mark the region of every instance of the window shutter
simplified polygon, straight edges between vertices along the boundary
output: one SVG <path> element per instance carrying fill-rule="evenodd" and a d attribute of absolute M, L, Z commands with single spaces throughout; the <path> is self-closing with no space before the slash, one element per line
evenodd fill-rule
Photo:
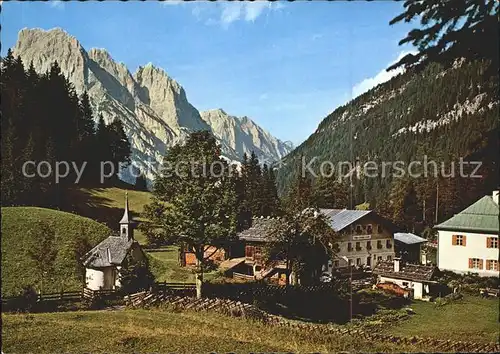
<path fill-rule="evenodd" d="M 466 246 L 466 236 L 464 235 L 463 234 L 462 239 L 463 239 L 462 246 Z"/>
<path fill-rule="evenodd" d="M 486 270 L 490 270 L 490 260 L 486 260 Z"/>
<path fill-rule="evenodd" d="M 483 267 L 483 261 L 481 258 L 479 261 L 479 269 L 481 269 L 482 271 Z"/>
<path fill-rule="evenodd" d="M 469 269 L 472 269 L 473 267 L 473 259 L 471 258 L 469 258 Z"/>
<path fill-rule="evenodd" d="M 452 245 L 456 245 L 457 243 L 457 237 L 456 235 L 452 235 Z"/>
<path fill-rule="evenodd" d="M 492 239 L 491 237 L 487 237 L 487 243 L 486 247 L 488 248 L 492 248 Z"/>

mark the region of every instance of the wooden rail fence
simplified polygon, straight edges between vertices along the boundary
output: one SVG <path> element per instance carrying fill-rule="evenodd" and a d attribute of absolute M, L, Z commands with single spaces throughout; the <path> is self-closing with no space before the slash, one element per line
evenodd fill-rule
<path fill-rule="evenodd" d="M 252 305 L 238 301 L 213 298 L 205 298 L 199 299 L 192 297 L 173 296 L 144 291 L 125 297 L 127 305 L 133 307 L 153 306 L 165 303 L 177 310 L 210 311 L 219 312 L 229 316 L 244 317 L 270 325 L 296 329 L 307 332 L 338 336 L 351 336 L 355 338 L 371 341 L 394 343 L 417 346 L 427 351 L 444 352 L 480 352 L 484 353 L 495 352 L 500 352 L 500 343 L 479 343 L 463 341 L 455 341 L 425 337 L 403 337 L 363 330 L 345 326 L 334 326 L 326 324 L 317 324 L 294 321 L 278 316 L 269 314 Z"/>

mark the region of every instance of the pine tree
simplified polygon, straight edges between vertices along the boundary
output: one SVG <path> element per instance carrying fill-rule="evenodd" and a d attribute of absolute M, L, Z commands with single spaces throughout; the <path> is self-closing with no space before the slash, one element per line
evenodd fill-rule
<path fill-rule="evenodd" d="M 109 140 L 109 149 L 110 147 L 111 160 L 115 166 L 115 170 L 116 174 L 115 179 L 118 180 L 118 174 L 120 171 L 120 167 L 126 167 L 130 164 L 131 146 L 126 135 L 122 124 L 119 119 L 115 119 L 107 128 Z"/>
<path fill-rule="evenodd" d="M 390 25 L 403 21 L 409 22 L 415 19 L 420 19 L 420 28 L 414 28 L 398 43 L 402 45 L 410 43 L 419 50 L 417 54 L 409 54 L 387 69 L 391 70 L 400 66 L 423 68 L 430 62 L 438 62 L 450 66 L 456 59 L 463 58 L 470 60 L 486 59 L 492 62 L 491 72 L 496 74 L 498 70 L 498 23 L 499 1 L 473 0 L 450 0 L 444 1 L 424 0 L 420 1 L 408 0 L 404 2 L 405 11 L 390 21 Z"/>

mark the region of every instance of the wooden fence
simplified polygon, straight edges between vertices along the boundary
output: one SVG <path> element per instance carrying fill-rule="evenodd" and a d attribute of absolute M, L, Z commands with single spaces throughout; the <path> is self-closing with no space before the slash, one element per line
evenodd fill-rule
<path fill-rule="evenodd" d="M 500 343 L 479 343 L 463 341 L 454 341 L 442 339 L 417 337 L 402 337 L 375 332 L 371 330 L 366 331 L 355 327 L 308 323 L 290 320 L 282 317 L 270 314 L 255 306 L 238 301 L 225 299 L 207 298 L 198 299 L 191 297 L 171 296 L 145 291 L 125 297 L 127 305 L 133 307 L 153 306 L 167 304 L 177 310 L 206 311 L 214 311 L 230 316 L 243 317 L 262 322 L 267 325 L 296 329 L 316 335 L 320 333 L 325 335 L 342 336 L 350 336 L 361 340 L 379 342 L 393 343 L 407 345 L 414 345 L 430 352 L 500 352 Z"/>

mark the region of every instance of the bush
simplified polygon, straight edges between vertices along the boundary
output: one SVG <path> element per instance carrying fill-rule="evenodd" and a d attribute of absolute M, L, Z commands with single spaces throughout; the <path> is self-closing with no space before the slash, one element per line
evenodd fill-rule
<path fill-rule="evenodd" d="M 120 278 L 121 282 L 121 291 L 125 294 L 130 294 L 149 289 L 154 286 L 154 277 L 149 268 L 149 263 L 147 262 L 147 258 L 142 260 L 135 260 L 129 255 L 128 255 L 120 272 L 121 276 Z"/>

